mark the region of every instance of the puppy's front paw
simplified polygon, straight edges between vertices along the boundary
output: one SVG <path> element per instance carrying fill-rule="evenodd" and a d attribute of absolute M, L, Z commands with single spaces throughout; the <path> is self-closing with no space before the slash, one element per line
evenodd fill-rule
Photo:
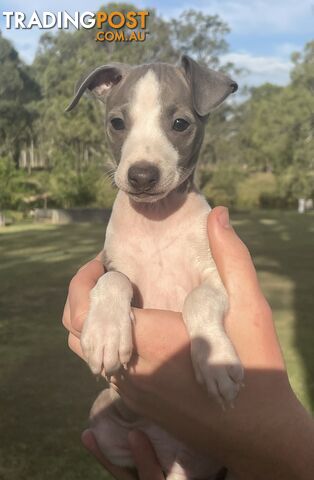
<path fill-rule="evenodd" d="M 121 304 L 114 302 L 109 302 L 104 301 L 93 303 L 93 302 L 83 329 L 81 337 L 81 344 L 84 355 L 93 373 L 109 376 L 120 369 L 121 365 L 126 366 L 130 360 L 132 353 L 132 332 L 131 327 L 132 315 L 129 303 Z"/>
<path fill-rule="evenodd" d="M 242 365 L 230 341 L 227 336 L 223 336 L 222 338 L 214 342 L 200 338 L 192 339 L 191 346 L 192 361 L 198 382 L 205 385 L 210 396 L 214 398 L 221 404 L 223 408 L 227 405 L 233 406 L 233 402 L 237 395 L 243 382 L 244 372 Z"/>

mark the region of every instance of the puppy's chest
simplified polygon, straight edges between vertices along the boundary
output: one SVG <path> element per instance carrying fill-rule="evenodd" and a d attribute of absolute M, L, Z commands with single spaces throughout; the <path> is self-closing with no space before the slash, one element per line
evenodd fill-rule
<path fill-rule="evenodd" d="M 212 262 L 210 257 L 206 232 L 206 216 L 202 215 L 193 225 L 193 230 L 189 222 L 158 224 L 151 224 L 143 222 L 135 222 L 131 225 L 121 224 L 108 227 L 105 245 L 106 256 L 109 261 L 109 267 L 126 274 L 134 286 L 134 304 L 139 307 L 148 308 L 168 309 L 176 311 L 182 311 L 184 301 L 188 293 L 201 283 L 202 273 L 210 267 Z"/>

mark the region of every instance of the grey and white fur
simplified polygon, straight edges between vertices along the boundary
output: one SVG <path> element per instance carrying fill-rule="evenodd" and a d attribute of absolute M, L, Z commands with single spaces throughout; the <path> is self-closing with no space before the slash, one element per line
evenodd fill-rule
<path fill-rule="evenodd" d="M 93 373 L 110 375 L 129 363 L 132 353 L 132 306 L 143 308 L 168 309 L 181 312 L 191 339 L 191 356 L 197 380 L 204 384 L 210 396 L 225 404 L 233 403 L 243 378 L 243 369 L 237 354 L 224 329 L 224 316 L 228 307 L 227 295 L 210 252 L 207 235 L 207 218 L 210 208 L 205 199 L 194 186 L 193 178 L 208 116 L 226 97 L 237 89 L 237 84 L 225 75 L 202 66 L 184 54 L 178 66 L 162 63 L 156 63 L 134 66 L 120 64 L 104 65 L 91 72 L 80 85 L 68 110 L 72 109 L 87 89 L 106 104 L 105 132 L 113 154 L 115 184 L 119 189 L 107 229 L 104 250 L 105 272 L 91 292 L 91 306 L 82 332 L 81 343 L 84 354 Z M 105 456 L 115 464 L 133 466 L 127 440 L 128 431 L 136 426 L 146 432 L 155 447 L 156 453 L 168 480 L 214 479 L 221 466 L 188 448 L 157 426 L 136 416 L 126 408 L 114 390 L 108 389 L 100 394 L 92 409 L 91 424 L 98 443 Z"/>

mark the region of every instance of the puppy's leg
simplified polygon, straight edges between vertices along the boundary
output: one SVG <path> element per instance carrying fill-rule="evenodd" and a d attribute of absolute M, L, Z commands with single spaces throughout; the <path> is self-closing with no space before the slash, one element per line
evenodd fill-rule
<path fill-rule="evenodd" d="M 81 344 L 83 352 L 91 369 L 94 374 L 98 374 L 102 373 L 109 375 L 118 370 L 121 365 L 125 365 L 129 362 L 132 352 L 131 311 L 131 304 L 133 293 L 131 282 L 125 275 L 119 272 L 111 271 L 100 277 L 96 285 L 91 292 L 91 303 L 87 318 L 84 325 L 81 337 Z"/>
<path fill-rule="evenodd" d="M 207 278 L 201 285 L 190 292 L 185 301 L 183 311 L 183 317 L 191 338 L 191 354 L 197 380 L 201 383 L 204 383 L 210 395 L 214 397 L 224 406 L 224 402 L 231 405 L 238 392 L 243 378 L 243 369 L 237 354 L 232 344 L 225 331 L 223 322 L 228 303 L 227 295 L 222 284 L 215 277 L 213 281 Z"/>
<path fill-rule="evenodd" d="M 137 428 L 140 423 L 136 421 L 135 414 L 127 420 L 124 415 L 121 415 L 121 410 L 126 408 L 118 394 L 110 388 L 103 391 L 99 394 L 92 407 L 90 414 L 90 419 L 89 426 L 95 437 L 99 448 L 103 455 L 113 464 L 125 467 L 134 467 L 134 461 L 132 456 L 128 439 L 128 433 L 132 428 Z"/>

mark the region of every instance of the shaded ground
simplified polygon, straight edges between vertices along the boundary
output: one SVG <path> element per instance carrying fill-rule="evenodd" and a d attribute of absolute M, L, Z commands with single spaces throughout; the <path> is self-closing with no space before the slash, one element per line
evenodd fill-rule
<path fill-rule="evenodd" d="M 59 477 L 64 480 L 105 478 L 96 464 L 85 452 L 80 445 L 79 436 L 86 423 L 89 408 L 101 385 L 97 385 L 85 366 L 68 351 L 66 344 L 66 335 L 60 324 L 60 320 L 69 280 L 79 266 L 100 250 L 103 241 L 104 227 L 97 225 L 77 225 L 63 226 L 41 225 L 25 225 L 0 229 L 0 413 L 0 480 L 41 479 L 54 480 Z M 313 250 L 314 242 L 314 215 L 303 216 L 292 213 L 259 212 L 250 214 L 238 214 L 233 216 L 235 226 L 252 251 L 264 290 L 274 310 L 276 324 L 288 366 L 291 381 L 301 401 L 314 411 L 314 329 L 313 322 L 314 300 Z"/>
<path fill-rule="evenodd" d="M 234 224 L 237 230 L 252 252 L 253 257 L 264 292 L 272 307 L 277 330 L 287 364 L 290 380 L 299 398 L 306 407 L 314 411 L 314 263 L 314 214 L 302 215 L 292 212 L 255 212 L 249 215 L 236 215 Z"/>

